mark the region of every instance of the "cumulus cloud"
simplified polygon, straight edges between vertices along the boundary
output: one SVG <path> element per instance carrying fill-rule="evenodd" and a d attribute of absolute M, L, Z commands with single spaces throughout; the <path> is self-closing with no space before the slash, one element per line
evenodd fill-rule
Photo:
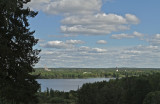
<path fill-rule="evenodd" d="M 153 46 L 151 45 L 146 48 L 148 49 L 152 49 L 150 50 L 158 49 L 158 46 Z"/>
<path fill-rule="evenodd" d="M 79 47 L 78 51 L 89 51 L 90 48 L 86 46 L 83 46 Z"/>
<path fill-rule="evenodd" d="M 123 33 L 119 34 L 113 34 L 111 37 L 111 38 L 116 39 L 129 38 L 134 38 L 134 36 L 132 35 L 130 35 Z"/>
<path fill-rule="evenodd" d="M 103 40 L 99 40 L 95 43 L 100 44 L 107 44 L 107 41 Z"/>
<path fill-rule="evenodd" d="M 112 32 L 124 30 L 128 30 L 130 28 L 129 25 L 131 24 L 135 24 L 136 20 L 138 24 L 138 18 L 136 16 L 129 14 L 127 14 L 135 17 L 137 18 L 134 21 L 134 22 L 128 19 L 130 17 L 125 17 L 115 14 L 98 13 L 98 14 L 87 15 L 77 16 L 69 16 L 63 19 L 61 22 L 63 25 L 61 27 L 61 31 L 64 33 L 80 34 L 89 35 L 103 35 L 110 34 Z"/>
<path fill-rule="evenodd" d="M 85 35 L 105 35 L 110 33 L 114 31 L 125 30 L 129 29 L 129 27 L 120 25 L 89 25 L 91 26 L 85 25 L 77 25 L 73 26 L 61 26 L 61 32 L 64 33 L 72 34 Z"/>
<path fill-rule="evenodd" d="M 160 56 L 159 51 L 160 53 L 160 48 L 157 46 L 151 46 L 153 45 L 148 46 L 138 45 L 140 46 L 130 47 L 131 48 L 125 47 L 121 48 L 123 47 L 107 48 L 109 49 L 103 48 L 94 48 L 86 46 L 83 46 L 66 49 L 59 49 L 61 50 L 56 49 L 42 50 L 42 53 L 40 53 L 41 57 L 41 59 L 39 63 L 36 65 L 41 66 L 47 65 L 49 67 L 93 67 L 111 67 L 115 66 L 124 67 L 128 66 L 129 67 L 159 67 Z M 156 52 L 152 52 L 155 51 L 156 49 Z"/>
<path fill-rule="evenodd" d="M 145 67 L 153 67 L 151 66 L 159 67 L 160 57 L 160 53 L 159 55 L 160 49 L 159 47 L 160 43 L 160 34 L 157 34 L 152 37 L 148 39 L 150 46 L 142 46 L 142 45 L 134 47 L 128 48 L 121 47 L 109 48 L 103 48 L 84 46 L 79 46 L 76 44 L 81 44 L 85 42 L 78 40 L 55 41 L 41 42 L 39 46 L 44 47 L 41 53 L 41 59 L 37 66 L 42 66 L 46 65 L 49 67 L 104 67 L 123 66 L 136 67 L 134 66 Z M 67 37 L 74 36 L 82 34 L 87 35 L 105 35 L 122 30 L 126 30 L 130 29 L 130 26 L 137 24 L 141 21 L 135 15 L 127 13 L 129 14 L 120 15 L 111 13 L 107 14 L 101 11 L 102 4 L 102 0 L 31 0 L 31 2 L 26 6 L 28 6 L 35 10 L 41 11 L 47 14 L 54 15 L 59 15 L 63 16 L 61 22 L 60 28 L 62 33 L 66 34 L 68 35 L 54 36 L 57 37 Z M 115 39 L 130 38 L 143 38 L 144 34 L 138 32 L 134 32 L 131 34 L 115 34 L 110 37 Z M 103 40 L 99 40 L 97 43 L 103 44 L 107 43 Z M 105 0 L 108 1 L 110 0 Z"/>
<path fill-rule="evenodd" d="M 141 54 L 142 52 L 138 50 L 126 50 L 128 51 L 124 51 L 124 53 L 129 54 Z"/>
<path fill-rule="evenodd" d="M 103 53 L 108 51 L 106 49 L 98 48 L 93 48 L 92 50 L 96 52 Z"/>
<path fill-rule="evenodd" d="M 94 24 L 92 25 L 99 24 L 106 24 L 110 25 L 115 24 L 127 24 L 127 22 L 125 18 L 121 16 L 114 14 L 107 14 L 103 13 L 100 13 L 93 15 L 77 16 L 71 16 L 67 17 L 61 21 L 63 23 L 61 24 L 72 25 L 89 25 Z"/>
<path fill-rule="evenodd" d="M 59 41 L 48 41 L 47 43 L 41 44 L 40 45 L 41 47 L 50 48 L 59 48 L 57 49 L 64 48 L 72 48 L 73 46 L 74 45 L 63 43 L 65 42 Z"/>
<path fill-rule="evenodd" d="M 31 9 L 42 10 L 44 10 L 42 9 L 46 7 L 46 5 L 47 5 L 52 1 L 50 0 L 31 0 L 32 1 L 27 4 L 28 5 L 23 5 L 26 7 L 30 7 Z"/>
<path fill-rule="evenodd" d="M 109 13 L 111 14 L 102 13 L 98 13 L 94 15 L 75 16 L 71 16 L 67 17 L 61 21 L 63 23 L 61 24 L 72 25 L 82 25 L 95 24 L 93 25 L 98 24 L 106 24 L 110 25 L 115 24 L 113 25 L 118 24 L 116 25 L 121 24 L 136 24 L 140 21 L 139 20 L 135 15 L 130 14 L 126 14 L 126 16 L 125 17 L 115 14 L 113 14 Z"/>
<path fill-rule="evenodd" d="M 139 38 L 146 36 L 143 34 L 135 31 L 134 33 L 133 31 L 133 36 L 137 37 L 141 37 Z"/>
<path fill-rule="evenodd" d="M 135 15 L 131 14 L 126 14 L 125 16 L 127 21 L 130 23 L 134 24 L 138 24 L 139 22 L 139 20 Z"/>
<path fill-rule="evenodd" d="M 66 43 L 69 44 L 82 44 L 86 42 L 79 40 L 78 40 L 66 40 Z"/>
<path fill-rule="evenodd" d="M 51 64 L 51 68 L 54 62 L 54 67 L 60 67 L 64 66 L 65 67 L 69 67 L 73 66 L 72 64 L 76 65 L 73 67 L 82 67 L 84 65 L 85 68 L 87 66 L 85 65 L 91 66 L 93 63 L 93 61 L 98 61 L 102 60 L 104 60 L 100 58 L 102 55 L 107 54 L 107 49 L 101 48 L 94 48 L 85 46 L 82 46 L 78 47 L 63 49 L 53 49 L 53 48 L 42 50 L 41 54 L 40 52 L 41 59 L 39 63 L 38 62 L 38 66 L 45 66 L 43 65 L 47 64 L 48 68 Z M 105 61 L 101 61 L 103 62 Z M 99 57 L 99 60 L 98 58 Z"/>
<path fill-rule="evenodd" d="M 131 48 L 129 49 L 131 49 L 143 52 L 154 51 L 159 50 L 160 48 L 157 46 L 150 45 L 148 46 L 138 45 L 138 46 Z"/>
<path fill-rule="evenodd" d="M 111 38 L 116 39 L 130 38 L 136 38 L 136 37 L 140 38 L 144 37 L 144 34 L 140 33 L 135 31 L 135 32 L 132 33 L 134 34 L 127 34 L 123 33 L 119 34 L 113 34 L 111 37 Z"/>
<path fill-rule="evenodd" d="M 78 48 L 78 51 L 85 53 L 84 52 L 87 54 L 92 53 L 106 53 L 107 51 L 107 49 L 101 48 L 91 48 L 86 46 L 82 46 Z"/>
<path fill-rule="evenodd" d="M 78 15 L 83 14 L 90 14 L 100 11 L 102 4 L 102 0 L 33 0 L 26 6 L 28 6 L 35 9 L 41 10 L 46 13 L 49 14 L 61 14 L 70 15 L 77 14 L 75 15 L 80 14 Z"/>
<path fill-rule="evenodd" d="M 49 55 L 54 54 L 54 52 L 49 50 L 42 50 L 41 55 Z"/>
<path fill-rule="evenodd" d="M 83 44 L 84 42 L 85 41 L 77 40 L 66 40 L 65 42 L 56 40 L 57 41 L 48 41 L 47 43 L 43 43 L 39 45 L 42 47 L 47 48 L 54 48 L 61 49 L 74 48 L 74 45 L 79 44 Z"/>
<path fill-rule="evenodd" d="M 150 39 L 149 37 L 148 42 L 152 45 L 156 46 L 160 46 L 160 34 L 155 34 L 157 35 L 153 35 Z"/>
<path fill-rule="evenodd" d="M 155 38 L 160 39 L 160 34 L 156 34 L 155 37 Z"/>
<path fill-rule="evenodd" d="M 36 9 L 41 10 L 46 13 L 49 14 L 55 15 L 56 14 L 62 14 L 64 17 L 61 22 L 62 24 L 60 28 L 62 33 L 66 34 L 89 35 L 106 35 L 116 31 L 126 30 L 130 29 L 130 25 L 139 23 L 139 20 L 135 15 L 131 14 L 127 14 L 124 16 L 119 15 L 110 13 L 108 14 L 101 12 L 102 2 L 102 0 L 45 0 L 32 0 L 31 3 L 28 4 L 29 6 Z"/>

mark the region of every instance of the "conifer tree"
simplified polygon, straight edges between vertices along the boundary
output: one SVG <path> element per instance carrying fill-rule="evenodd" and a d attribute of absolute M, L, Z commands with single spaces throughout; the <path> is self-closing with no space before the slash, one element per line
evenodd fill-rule
<path fill-rule="evenodd" d="M 37 100 L 35 94 L 39 88 L 40 86 L 35 79 L 38 77 L 34 76 L 30 74 L 30 73 L 34 71 L 33 66 L 38 62 L 39 58 L 38 54 L 41 51 L 33 48 L 37 43 L 38 41 L 39 40 L 34 38 L 33 33 L 34 35 L 34 31 L 30 31 L 28 19 L 36 16 L 37 12 L 32 11 L 28 8 L 24 8 L 24 5 L 31 1 L 29 0 L 0 0 L 0 98 L 1 102 L 9 102 L 6 104 L 36 104 Z"/>

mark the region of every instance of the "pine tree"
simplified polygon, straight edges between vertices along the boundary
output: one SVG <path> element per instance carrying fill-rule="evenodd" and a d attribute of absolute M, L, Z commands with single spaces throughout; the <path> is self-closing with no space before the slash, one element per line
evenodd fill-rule
<path fill-rule="evenodd" d="M 40 86 L 35 79 L 38 77 L 34 76 L 30 74 L 30 73 L 34 71 L 33 66 L 38 62 L 39 58 L 38 54 L 39 54 L 40 50 L 34 49 L 33 46 L 37 45 L 38 39 L 34 39 L 33 33 L 34 35 L 34 31 L 30 31 L 29 25 L 28 18 L 32 18 L 36 16 L 37 12 L 32 11 L 28 8 L 24 8 L 24 4 L 25 4 L 31 1 L 29 0 L 0 0 L 0 99 L 12 104 L 36 104 L 37 102 L 36 96 L 35 94 L 39 88 Z"/>

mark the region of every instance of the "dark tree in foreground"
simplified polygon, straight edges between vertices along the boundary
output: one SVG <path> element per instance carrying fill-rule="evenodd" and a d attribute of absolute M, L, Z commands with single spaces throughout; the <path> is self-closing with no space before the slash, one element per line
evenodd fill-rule
<path fill-rule="evenodd" d="M 29 27 L 28 18 L 37 16 L 37 12 L 32 11 L 28 8 L 23 9 L 23 5 L 29 2 L 31 0 L 0 0 L 0 104 L 2 101 L 2 104 L 6 102 L 8 103 L 6 104 L 34 104 L 37 102 L 35 94 L 39 88 L 40 87 L 36 80 L 34 79 L 38 77 L 28 74 L 34 71 L 33 66 L 37 63 L 39 59 L 38 55 L 40 51 L 32 48 L 37 44 L 38 40 L 34 38 L 33 34 L 34 32 L 35 31 L 30 31 Z"/>
<path fill-rule="evenodd" d="M 143 104 L 159 104 L 160 102 L 160 91 L 154 91 L 156 92 L 151 92 L 147 94 L 143 102 Z"/>

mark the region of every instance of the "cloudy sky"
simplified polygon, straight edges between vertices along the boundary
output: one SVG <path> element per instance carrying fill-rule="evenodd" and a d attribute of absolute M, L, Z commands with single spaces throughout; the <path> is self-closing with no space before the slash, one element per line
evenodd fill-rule
<path fill-rule="evenodd" d="M 30 25 L 31 30 L 35 30 L 35 37 L 39 39 L 39 43 L 34 47 L 42 50 L 40 54 L 41 58 L 39 63 L 35 67 L 44 67 L 45 65 L 48 67 L 67 67 L 96 68 L 121 67 L 148 67 L 159 68 L 160 66 L 160 5 L 159 7 L 160 1 L 158 0 L 32 0 L 28 5 L 31 9 L 40 12 L 35 18 L 29 19 Z"/>

